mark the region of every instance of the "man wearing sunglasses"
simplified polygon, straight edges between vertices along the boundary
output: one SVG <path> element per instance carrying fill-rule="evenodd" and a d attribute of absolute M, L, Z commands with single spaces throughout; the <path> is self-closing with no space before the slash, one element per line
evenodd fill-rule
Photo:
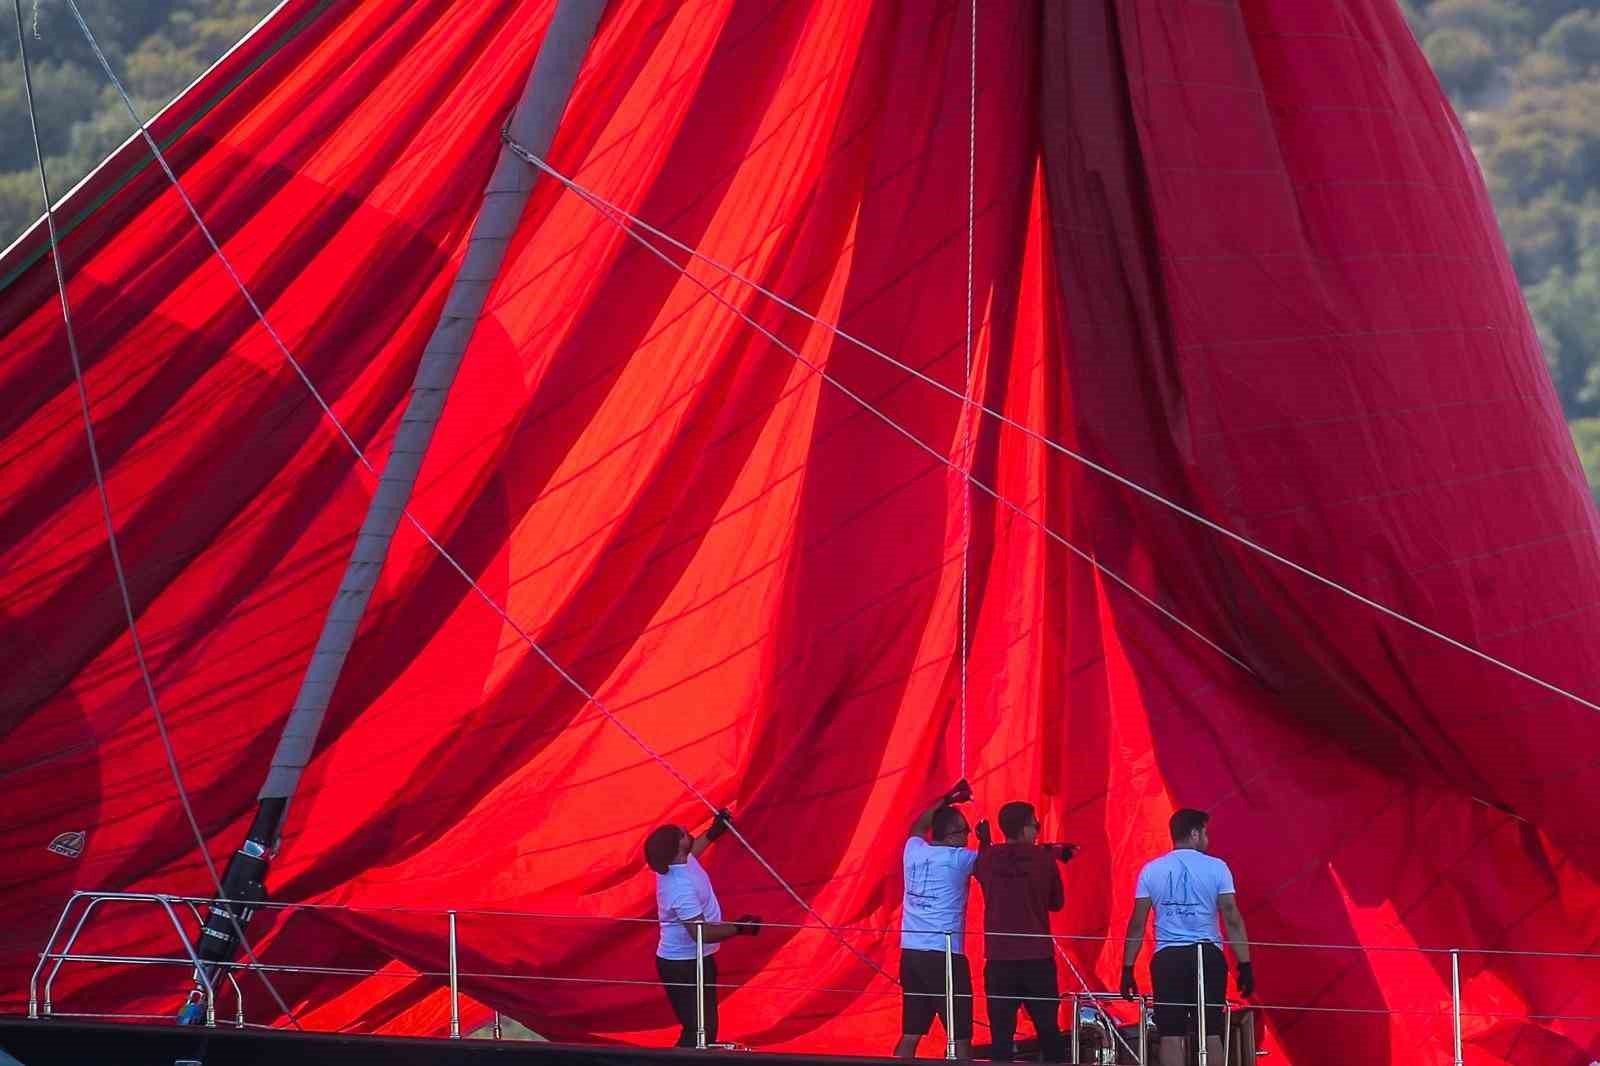
<path fill-rule="evenodd" d="M 966 817 L 955 805 L 971 801 L 971 787 L 964 778 L 920 815 L 912 826 L 903 852 L 904 888 L 900 974 L 902 989 L 902 1035 L 895 1048 L 895 1057 L 914 1058 L 920 1038 L 928 1033 L 935 1015 L 941 1019 L 947 1033 L 954 1036 L 958 1058 L 970 1059 L 973 1011 L 970 969 L 964 951 L 964 924 L 970 881 L 979 853 L 966 846 L 972 832 Z M 954 1019 L 946 1015 L 945 947 L 948 933 L 951 952 Z"/>

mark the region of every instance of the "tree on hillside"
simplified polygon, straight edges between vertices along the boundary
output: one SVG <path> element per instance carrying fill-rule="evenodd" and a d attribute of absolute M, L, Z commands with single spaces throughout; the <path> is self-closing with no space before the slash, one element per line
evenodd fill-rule
<path fill-rule="evenodd" d="M 267 0 L 77 0 L 85 18 L 146 117 L 165 105 L 221 54 L 243 37 L 273 5 Z M 64 4 L 42 0 L 37 39 L 30 21 L 25 27 L 40 130 L 53 192 L 62 194 L 136 130 Z M 14 28 L 0 32 L 0 246 L 5 244 L 39 216 L 42 210 Z"/>
<path fill-rule="evenodd" d="M 1498 68 L 1496 51 L 1477 30 L 1455 26 L 1446 26 L 1429 33 L 1423 44 L 1424 51 L 1442 86 L 1453 96 L 1468 98 L 1476 97 L 1488 88 Z"/>
<path fill-rule="evenodd" d="M 1574 11 L 1557 20 L 1539 40 L 1540 50 L 1558 58 L 1573 72 L 1583 74 L 1592 73 L 1600 64 L 1600 11 Z"/>

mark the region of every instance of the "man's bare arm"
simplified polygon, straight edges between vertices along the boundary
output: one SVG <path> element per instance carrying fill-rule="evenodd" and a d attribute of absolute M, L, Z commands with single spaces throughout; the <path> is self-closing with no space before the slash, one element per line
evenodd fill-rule
<path fill-rule="evenodd" d="M 683 922 L 683 926 L 693 937 L 696 924 L 704 930 L 704 943 L 711 944 L 739 935 L 756 936 L 762 926 L 762 920 L 752 914 L 747 914 L 734 922 L 707 922 L 705 914 L 698 914 Z"/>
<path fill-rule="evenodd" d="M 725 808 L 718 811 L 711 824 L 704 833 L 694 839 L 691 845 L 690 854 L 697 857 L 704 853 L 731 825 L 731 813 Z"/>
<path fill-rule="evenodd" d="M 696 926 L 700 926 L 703 930 L 703 942 L 707 944 L 716 943 L 739 935 L 740 929 L 738 924 L 731 922 L 706 922 L 703 915 L 698 915 L 682 922 L 692 937 Z"/>
<path fill-rule="evenodd" d="M 1151 908 L 1151 900 L 1147 898 L 1136 898 L 1134 903 L 1125 935 L 1123 965 L 1125 969 L 1133 966 L 1141 949 L 1147 918 Z"/>
<path fill-rule="evenodd" d="M 935 813 L 943 806 L 967 801 L 971 799 L 971 788 L 966 779 L 963 778 L 945 794 L 938 799 L 913 822 L 909 831 L 910 836 L 917 837 L 924 836 L 931 830 Z"/>
<path fill-rule="evenodd" d="M 1226 893 L 1218 896 L 1218 909 L 1225 927 L 1228 941 L 1234 952 L 1236 959 L 1241 963 L 1248 963 L 1250 959 L 1250 950 L 1245 923 L 1234 894 Z"/>
<path fill-rule="evenodd" d="M 944 805 L 944 798 L 942 797 L 920 815 L 912 824 L 909 831 L 910 836 L 917 837 L 925 836 L 931 829 L 935 813 Z"/>

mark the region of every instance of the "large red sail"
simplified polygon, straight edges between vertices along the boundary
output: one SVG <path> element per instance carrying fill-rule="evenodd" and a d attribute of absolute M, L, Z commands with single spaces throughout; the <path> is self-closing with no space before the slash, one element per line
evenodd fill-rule
<path fill-rule="evenodd" d="M 605 707 L 560 678 L 414 531 L 402 526 L 288 826 L 274 896 L 326 907 L 251 927 L 266 960 L 352 971 L 273 978 L 309 1025 L 438 1026 L 446 908 L 572 917 L 460 916 L 463 991 L 553 1037 L 660 1041 L 670 1019 L 652 971 L 653 926 L 651 898 L 638 846 L 655 823 L 706 816 L 661 761 L 740 815 L 741 830 L 789 888 L 730 841 L 709 862 L 726 908 L 789 924 L 723 952 L 725 1036 L 760 1047 L 884 1052 L 898 1027 L 897 989 L 898 853 L 914 811 L 965 768 L 985 813 L 1018 796 L 1039 801 L 1047 834 L 1081 843 L 1057 926 L 1072 964 L 1098 989 L 1115 977 L 1134 871 L 1160 849 L 1173 804 L 1207 807 L 1256 940 L 1348 949 L 1258 948 L 1271 1043 L 1293 1063 L 1450 1061 L 1449 957 L 1411 946 L 1584 952 L 1600 942 L 1594 712 L 1356 601 L 1087 468 L 1042 441 L 1061 443 L 1353 590 L 1561 687 L 1595 696 L 1596 519 L 1469 149 L 1399 12 L 1389 0 L 979 4 L 974 107 L 966 3 L 611 2 L 549 155 L 552 167 L 715 262 L 652 254 L 582 195 L 542 179 L 509 252 L 425 463 L 412 509 L 491 598 Z M 235 845 L 368 499 L 372 481 L 253 317 L 159 172 L 112 169 L 62 215 L 88 211 L 63 248 L 118 531 L 178 762 L 215 856 Z M 380 463 L 553 3 L 381 3 L 290 4 L 166 118 L 176 170 L 278 330 L 357 442 Z M 19 1010 L 33 960 L 71 887 L 208 891 L 122 626 L 48 263 L 31 241 L 3 263 L 1 372 L 5 775 L 4 1004 Z M 1582 1003 L 1600 960 L 1461 954 L 1469 1062 L 1588 1062 L 1600 1044 Z M 57 998 L 101 1008 L 166 1011 L 184 984 L 68 969 Z M 158 918 L 108 911 L 99 942 L 166 955 L 176 947 Z M 968 138 L 976 131 L 971 372 L 966 372 Z M 970 592 L 965 705 L 960 662 L 964 555 Z M 71 830 L 89 831 L 77 861 L 45 848 Z M 715 263 L 795 303 L 819 321 L 785 309 Z M 246 981 L 252 1019 L 271 1018 L 270 998 Z"/>

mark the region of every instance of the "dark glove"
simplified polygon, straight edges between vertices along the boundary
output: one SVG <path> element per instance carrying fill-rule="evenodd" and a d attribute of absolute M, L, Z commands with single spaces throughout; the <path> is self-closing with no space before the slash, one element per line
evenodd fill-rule
<path fill-rule="evenodd" d="M 1056 844 L 1051 846 L 1055 851 L 1055 857 L 1058 862 L 1065 864 L 1071 861 L 1078 851 L 1078 845 L 1069 843 L 1065 844 Z"/>
<path fill-rule="evenodd" d="M 725 808 L 718 811 L 704 835 L 708 841 L 713 842 L 726 833 L 732 823 L 731 812 Z"/>
<path fill-rule="evenodd" d="M 759 915 L 748 914 L 739 917 L 734 923 L 738 935 L 753 936 L 759 935 L 761 927 Z"/>
<path fill-rule="evenodd" d="M 944 805 L 953 805 L 970 801 L 972 797 L 972 788 L 966 779 L 962 778 L 943 796 L 942 801 Z"/>
<path fill-rule="evenodd" d="M 981 847 L 986 848 L 992 845 L 992 835 L 990 826 L 987 820 L 985 819 L 979 821 L 976 827 L 976 835 Z"/>
<path fill-rule="evenodd" d="M 1236 982 L 1238 993 L 1241 998 L 1250 998 L 1253 994 L 1254 988 L 1253 965 L 1249 962 L 1239 962 L 1237 965 Z"/>
<path fill-rule="evenodd" d="M 1127 999 L 1136 999 L 1139 995 L 1139 989 L 1134 974 L 1134 967 L 1125 965 L 1122 972 L 1120 987 L 1120 994 Z"/>

